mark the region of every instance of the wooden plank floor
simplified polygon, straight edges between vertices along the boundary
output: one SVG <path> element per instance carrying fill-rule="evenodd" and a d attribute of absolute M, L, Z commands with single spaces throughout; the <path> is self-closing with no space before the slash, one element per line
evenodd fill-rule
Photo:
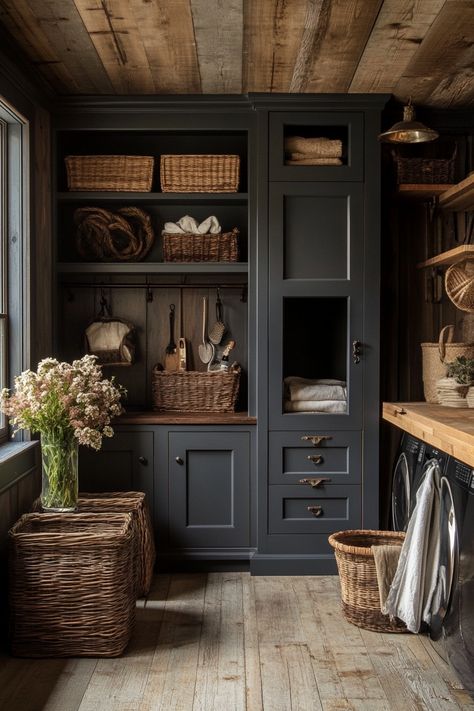
<path fill-rule="evenodd" d="M 424 711 L 474 710 L 474 702 L 423 636 L 379 634 L 362 630 L 344 621 L 340 608 L 338 579 L 334 577 L 251 577 L 246 573 L 157 575 L 148 601 L 139 601 L 136 633 L 126 655 L 120 659 L 24 660 L 0 657 L 0 710 L 5 711 L 255 711 Z"/>

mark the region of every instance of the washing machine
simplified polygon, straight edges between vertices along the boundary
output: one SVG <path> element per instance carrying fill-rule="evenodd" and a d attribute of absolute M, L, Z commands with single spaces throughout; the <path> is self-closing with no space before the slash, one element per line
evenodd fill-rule
<path fill-rule="evenodd" d="M 449 458 L 445 474 L 441 480 L 440 533 L 440 576 L 441 584 L 433 612 L 430 630 L 430 636 L 433 646 L 440 655 L 451 664 L 466 689 L 474 696 L 474 470 L 467 465 L 453 458 Z"/>
<path fill-rule="evenodd" d="M 424 461 L 425 455 L 426 444 L 420 440 L 407 433 L 403 433 L 394 466 L 392 480 L 392 522 L 393 530 L 398 531 L 405 531 L 412 511 L 412 495 L 414 482 L 417 480 L 419 469 Z"/>

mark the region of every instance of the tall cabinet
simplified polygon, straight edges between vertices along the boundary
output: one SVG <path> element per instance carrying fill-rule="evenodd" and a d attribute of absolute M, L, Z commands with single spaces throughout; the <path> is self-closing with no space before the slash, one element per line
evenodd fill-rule
<path fill-rule="evenodd" d="M 162 569 L 171 561 L 250 561 L 251 573 L 322 573 L 336 570 L 327 535 L 337 529 L 378 526 L 378 438 L 379 158 L 376 137 L 385 96 L 252 95 L 243 97 L 188 97 L 137 99 L 68 99 L 58 108 L 55 117 L 54 204 L 56 244 L 56 354 L 67 360 L 83 354 L 83 333 L 105 296 L 115 315 L 135 324 L 137 332 L 137 355 L 133 367 L 107 370 L 129 389 L 126 416 L 118 423 L 116 435 L 101 453 L 81 452 L 81 488 L 93 490 L 139 488 L 146 491 L 153 509 L 158 553 Z M 242 365 L 242 385 L 235 415 L 153 412 L 150 370 L 163 357 L 168 339 L 168 310 L 173 303 L 177 312 L 176 335 L 188 338 L 190 368 L 204 369 L 198 358 L 200 304 L 207 295 L 212 319 L 218 286 L 221 290 L 230 335 L 238 342 L 234 356 Z M 132 205 L 149 212 L 157 236 L 151 252 L 140 262 L 95 262 L 79 258 L 74 241 L 74 211 L 86 205 L 113 210 Z M 64 159 L 68 154 L 123 153 L 154 156 L 156 168 L 150 193 L 75 193 L 67 190 Z M 175 221 L 187 213 L 201 220 L 214 213 L 226 231 L 236 227 L 240 230 L 240 257 L 237 263 L 164 263 L 160 233 L 165 221 Z M 158 167 L 162 153 L 231 153 L 240 155 L 241 175 L 238 193 L 162 193 Z M 325 412 L 288 412 L 290 377 L 337 380 L 346 388 L 346 400 Z M 339 165 L 289 165 L 284 142 L 293 135 L 308 138 L 323 136 L 342 142 L 342 153 Z"/>
<path fill-rule="evenodd" d="M 329 534 L 340 529 L 378 527 L 378 400 L 379 240 L 379 155 L 377 141 L 379 114 L 386 97 L 278 97 L 254 97 L 259 119 L 261 144 L 268 147 L 268 159 L 258 162 L 263 186 L 259 195 L 260 277 L 258 316 L 261 323 L 259 347 L 259 420 L 259 546 L 251 564 L 254 573 L 321 573 L 335 571 L 333 555 L 327 541 Z M 323 136 L 337 142 L 343 149 L 332 165 L 296 163 L 290 149 L 292 136 L 310 140 Z M 301 391 L 301 381 L 322 381 L 314 396 Z M 337 388 L 324 397 L 324 386 L 337 383 Z M 265 465 L 266 478 L 260 474 Z"/>

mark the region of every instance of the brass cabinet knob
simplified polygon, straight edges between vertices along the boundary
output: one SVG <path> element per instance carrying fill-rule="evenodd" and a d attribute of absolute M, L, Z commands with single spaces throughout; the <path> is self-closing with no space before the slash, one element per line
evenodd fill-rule
<path fill-rule="evenodd" d="M 299 480 L 300 485 L 301 484 L 306 484 L 312 487 L 313 488 L 318 488 L 321 486 L 326 482 L 330 482 L 332 480 L 328 478 L 305 478 Z"/>
<path fill-rule="evenodd" d="M 301 437 L 301 441 L 309 441 L 311 442 L 313 446 L 318 447 L 326 440 L 331 440 L 332 438 L 331 436 L 325 435 L 305 435 Z"/>
<path fill-rule="evenodd" d="M 182 465 L 184 464 L 184 460 L 180 457 L 178 455 L 175 459 L 175 460 L 178 465 Z"/>
<path fill-rule="evenodd" d="M 316 506 L 308 506 L 307 509 L 314 517 L 320 517 L 323 513 L 323 511 L 322 506 L 318 505 Z"/>
<path fill-rule="evenodd" d="M 320 455 L 309 455 L 305 458 L 310 461 L 316 466 L 323 463 L 324 462 L 324 458 Z"/>

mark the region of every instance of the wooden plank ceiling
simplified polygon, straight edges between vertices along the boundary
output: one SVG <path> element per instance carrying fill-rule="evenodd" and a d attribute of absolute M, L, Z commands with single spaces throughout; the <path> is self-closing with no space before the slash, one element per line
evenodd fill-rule
<path fill-rule="evenodd" d="M 403 102 L 411 96 L 415 104 L 440 107 L 471 105 L 474 99 L 474 0 L 0 0 L 0 23 L 59 95 L 102 94 L 138 94 L 284 92 L 390 92 Z"/>

